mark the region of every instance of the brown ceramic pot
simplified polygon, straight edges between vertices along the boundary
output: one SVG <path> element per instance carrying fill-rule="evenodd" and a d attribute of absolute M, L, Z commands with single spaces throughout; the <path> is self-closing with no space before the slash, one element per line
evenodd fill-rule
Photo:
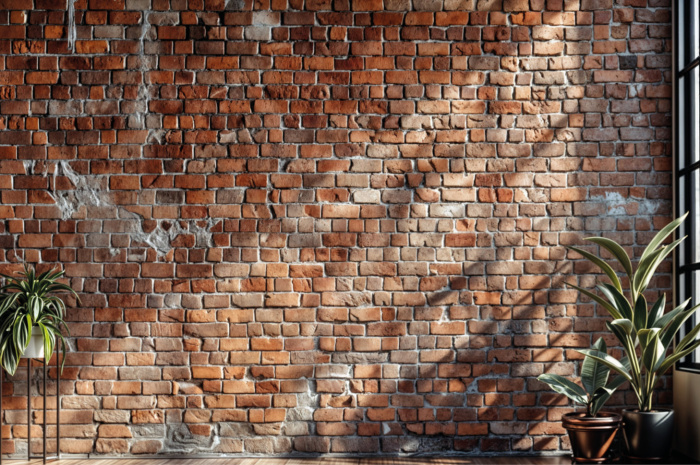
<path fill-rule="evenodd" d="M 580 463 L 602 463 L 608 459 L 606 455 L 622 422 L 622 416 L 609 412 L 599 412 L 598 417 L 586 417 L 585 413 L 572 412 L 564 415 L 562 419 L 563 426 L 568 432 L 570 439 L 573 457 L 574 461 Z"/>

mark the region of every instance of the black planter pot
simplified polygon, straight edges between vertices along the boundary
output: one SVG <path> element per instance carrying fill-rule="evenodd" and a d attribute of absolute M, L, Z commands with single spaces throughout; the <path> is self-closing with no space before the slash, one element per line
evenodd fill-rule
<path fill-rule="evenodd" d="M 669 409 L 658 409 L 651 412 L 641 412 L 637 410 L 623 410 L 623 428 L 627 457 L 632 459 L 649 460 L 663 460 L 670 455 L 673 438 L 674 423 L 673 418 L 674 412 Z"/>
<path fill-rule="evenodd" d="M 562 424 L 569 434 L 574 462 L 580 463 L 601 463 L 609 459 L 606 455 L 622 422 L 622 417 L 616 413 L 600 412 L 596 418 L 586 417 L 584 413 L 566 413 L 562 418 Z"/>

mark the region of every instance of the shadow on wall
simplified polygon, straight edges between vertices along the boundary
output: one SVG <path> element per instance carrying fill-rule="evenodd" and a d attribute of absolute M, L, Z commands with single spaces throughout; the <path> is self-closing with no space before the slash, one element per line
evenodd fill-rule
<path fill-rule="evenodd" d="M 74 425 L 66 452 L 99 454 L 229 454 L 346 453 L 537 452 L 568 447 L 558 420 L 569 407 L 533 378 L 543 372 L 573 374 L 576 347 L 588 347 L 602 329 L 600 315 L 561 284 L 575 273 L 581 285 L 593 284 L 589 267 L 568 260 L 563 245 L 578 243 L 583 232 L 608 234 L 634 249 L 669 214 L 662 142 L 655 142 L 652 126 L 666 123 L 639 119 L 641 85 L 631 83 L 630 56 L 616 57 L 618 41 L 593 36 L 601 24 L 617 35 L 629 30 L 605 11 L 491 12 L 386 12 L 230 11 L 251 6 L 227 2 L 216 12 L 128 11 L 123 41 L 90 40 L 89 11 L 75 10 L 76 54 L 60 56 L 52 85 L 70 88 L 67 97 L 33 101 L 47 145 L 30 145 L 28 117 L 10 117 L 0 142 L 17 144 L 17 160 L 2 160 L 2 172 L 13 176 L 14 219 L 5 222 L 5 271 L 19 267 L 19 261 L 61 263 L 84 302 L 70 314 L 73 350 L 66 367 L 66 422 Z M 5 415 L 20 451 L 23 419 L 17 390 Z"/>

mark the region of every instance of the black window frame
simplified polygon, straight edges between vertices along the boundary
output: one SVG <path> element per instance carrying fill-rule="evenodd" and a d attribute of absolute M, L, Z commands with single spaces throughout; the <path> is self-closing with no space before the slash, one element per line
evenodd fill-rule
<path fill-rule="evenodd" d="M 700 113 L 692 96 L 700 93 L 700 37 L 688 36 L 689 32 L 700 28 L 700 0 L 673 0 L 673 57 L 672 61 L 673 77 L 673 150 L 674 213 L 677 218 L 689 211 L 689 216 L 678 231 L 678 237 L 688 236 L 688 238 L 676 252 L 674 262 L 674 294 L 676 305 L 692 297 L 691 305 L 700 304 L 700 265 L 698 249 L 700 245 L 699 227 L 700 201 L 700 148 L 698 142 L 700 131 Z M 685 357 L 676 364 L 677 370 L 700 372 L 700 350 Z M 692 316 L 679 332 L 681 337 L 695 326 L 700 320 L 697 316 Z M 691 47 L 693 39 L 699 42 L 695 47 Z"/>

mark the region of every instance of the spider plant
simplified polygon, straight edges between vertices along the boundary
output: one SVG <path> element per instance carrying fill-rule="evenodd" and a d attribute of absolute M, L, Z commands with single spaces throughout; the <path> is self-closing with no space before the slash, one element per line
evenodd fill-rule
<path fill-rule="evenodd" d="M 576 404 L 586 406 L 586 417 L 596 418 L 599 411 L 619 386 L 627 380 L 621 376 L 617 376 L 608 384 L 610 370 L 607 366 L 590 356 L 585 356 L 581 366 L 581 386 L 568 379 L 556 374 L 542 374 L 537 379 L 547 384 L 555 391 L 566 396 Z M 600 337 L 593 346 L 593 350 L 602 353 L 607 353 L 607 348 L 604 340 Z"/>
<path fill-rule="evenodd" d="M 55 294 L 61 292 L 67 292 L 79 297 L 71 287 L 58 281 L 64 275 L 63 271 L 51 270 L 37 275 L 34 269 L 25 265 L 24 271 L 18 272 L 19 277 L 4 275 L 5 283 L 0 289 L 0 362 L 5 370 L 11 375 L 15 373 L 21 357 L 27 348 L 33 331 L 39 331 L 43 338 L 45 364 L 49 362 L 57 341 L 61 344 L 62 356 L 61 373 L 65 362 L 66 342 L 61 330 L 65 329 L 69 333 L 65 320 L 66 306 L 62 299 Z"/>
<path fill-rule="evenodd" d="M 595 349 L 578 350 L 583 354 L 599 361 L 628 380 L 637 397 L 640 412 L 650 412 L 653 407 L 652 398 L 656 383 L 661 376 L 679 360 L 694 351 L 700 344 L 696 337 L 700 329 L 700 324 L 691 329 L 673 348 L 674 340 L 683 323 L 699 309 L 700 305 L 689 308 L 690 298 L 664 315 L 666 297 L 664 293 L 649 307 L 644 294 L 657 268 L 686 237 L 662 245 L 684 221 L 686 214 L 670 223 L 655 236 L 643 252 L 635 269 L 630 258 L 622 246 L 611 239 L 596 237 L 586 239 L 609 251 L 619 263 L 627 276 L 629 283 L 628 293 L 623 289 L 622 282 L 612 267 L 602 259 L 584 250 L 574 247 L 568 247 L 591 261 L 605 273 L 611 282 L 596 285 L 600 295 L 572 284 L 568 284 L 595 301 L 609 312 L 613 319 L 605 324 L 620 342 L 626 356 L 619 361 L 606 353 Z"/>

